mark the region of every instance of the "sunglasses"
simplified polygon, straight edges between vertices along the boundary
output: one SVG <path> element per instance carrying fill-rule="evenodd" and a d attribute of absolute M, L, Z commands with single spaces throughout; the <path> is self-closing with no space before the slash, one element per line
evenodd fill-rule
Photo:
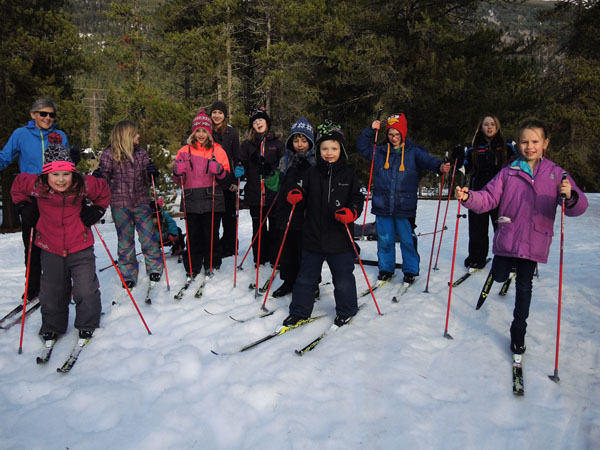
<path fill-rule="evenodd" d="M 34 111 L 34 113 L 36 113 L 40 115 L 40 117 L 44 118 L 48 116 L 53 119 L 56 118 L 56 113 L 54 112 L 38 111 Z"/>

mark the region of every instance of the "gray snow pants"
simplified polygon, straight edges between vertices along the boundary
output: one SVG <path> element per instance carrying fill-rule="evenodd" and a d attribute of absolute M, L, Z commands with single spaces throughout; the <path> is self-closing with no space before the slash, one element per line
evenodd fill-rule
<path fill-rule="evenodd" d="M 39 296 L 41 305 L 42 323 L 40 334 L 48 332 L 63 334 L 67 331 L 70 299 L 71 293 L 76 306 L 76 314 L 74 326 L 79 330 L 92 331 L 99 326 L 101 311 L 101 300 L 98 279 L 96 275 L 95 258 L 93 247 L 88 248 L 64 257 L 42 250 L 41 255 L 42 276 Z"/>

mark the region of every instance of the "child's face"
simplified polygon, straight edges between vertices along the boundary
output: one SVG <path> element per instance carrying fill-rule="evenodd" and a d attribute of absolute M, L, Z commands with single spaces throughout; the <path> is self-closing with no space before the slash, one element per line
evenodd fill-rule
<path fill-rule="evenodd" d="M 329 163 L 333 163 L 337 161 L 340 157 L 341 150 L 339 141 L 333 140 L 325 140 L 320 144 L 320 148 L 321 156 L 325 161 Z"/>
<path fill-rule="evenodd" d="M 548 147 L 549 143 L 549 139 L 545 138 L 544 135 L 543 130 L 539 128 L 529 128 L 522 131 L 520 137 L 520 151 L 525 160 L 529 162 L 537 161 L 543 157 L 544 152 Z"/>
<path fill-rule="evenodd" d="M 51 189 L 57 192 L 65 192 L 71 187 L 72 183 L 72 172 L 68 171 L 55 171 L 48 174 L 48 183 Z"/>
<path fill-rule="evenodd" d="M 211 118 L 213 123 L 216 125 L 218 125 L 224 121 L 225 117 L 225 115 L 223 111 L 217 110 L 213 110 L 211 114 Z"/>
<path fill-rule="evenodd" d="M 295 151 L 300 153 L 304 153 L 305 152 L 309 149 L 310 145 L 308 139 L 304 136 L 299 134 L 295 134 L 293 138 L 293 146 Z"/>
<path fill-rule="evenodd" d="M 494 137 L 498 131 L 498 129 L 495 121 L 493 117 L 488 116 L 483 119 L 481 127 L 483 133 L 486 138 L 490 139 Z"/>
<path fill-rule="evenodd" d="M 395 148 L 399 148 L 402 143 L 402 137 L 401 133 L 397 130 L 393 128 L 390 128 L 387 135 L 391 145 Z"/>
<path fill-rule="evenodd" d="M 267 128 L 267 123 L 265 119 L 261 118 L 258 118 L 253 122 L 252 126 L 255 132 L 259 134 L 263 134 L 266 133 L 268 126 Z"/>
<path fill-rule="evenodd" d="M 206 146 L 206 145 L 209 140 L 209 135 L 208 131 L 203 128 L 196 129 L 195 136 L 197 140 L 202 146 Z"/>

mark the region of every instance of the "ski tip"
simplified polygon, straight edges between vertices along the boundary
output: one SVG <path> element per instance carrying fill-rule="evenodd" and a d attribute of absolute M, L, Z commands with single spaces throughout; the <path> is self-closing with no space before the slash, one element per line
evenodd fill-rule
<path fill-rule="evenodd" d="M 211 353 L 214 355 L 219 355 L 219 353 L 213 350 L 211 350 Z"/>
<path fill-rule="evenodd" d="M 300 350 L 295 350 L 295 354 L 299 356 L 303 356 L 303 352 Z"/>
<path fill-rule="evenodd" d="M 396 303 L 400 302 L 399 301 L 395 295 L 392 299 L 392 302 Z"/>

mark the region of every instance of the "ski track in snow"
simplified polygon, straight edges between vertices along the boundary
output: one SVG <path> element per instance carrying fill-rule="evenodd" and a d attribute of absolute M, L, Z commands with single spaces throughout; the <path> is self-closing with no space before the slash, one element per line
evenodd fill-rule
<path fill-rule="evenodd" d="M 448 330 L 454 340 L 443 338 L 457 204 L 451 201 L 438 266 L 441 270 L 432 272 L 428 292 L 424 293 L 432 236 L 420 236 L 421 277 L 396 305 L 390 301 L 400 287 L 400 270 L 395 282 L 374 291 L 383 315 L 379 316 L 369 295 L 361 299 L 367 303 L 352 324 L 329 334 L 314 350 L 300 357 L 293 353 L 329 328 L 334 316 L 333 285 L 323 286 L 313 314 L 328 315 L 241 354 L 215 356 L 209 351 L 231 352 L 273 331 L 286 316 L 290 297 L 267 301 L 268 308 L 278 308 L 272 316 L 236 324 L 228 316 L 243 318 L 258 312 L 264 297 L 255 298 L 248 286 L 256 277 L 250 255 L 237 275 L 237 288 L 233 288 L 234 257 L 226 258 L 214 278 L 208 279 L 201 299 L 193 298 L 200 281 L 194 282 L 180 302 L 172 298 L 185 281 L 184 267 L 168 256 L 169 292 L 164 278 L 153 290 L 151 306 L 143 303 L 148 281 L 142 264 L 134 296 L 153 335 L 148 334 L 113 268 L 99 273 L 104 314 L 100 326 L 69 375 L 56 373 L 77 341 L 72 306 L 68 333 L 59 340 L 48 364 L 37 366 L 34 359 L 44 348 L 37 334 L 42 320 L 38 311 L 26 321 L 22 354 L 18 354 L 20 326 L 0 331 L 0 449 L 332 449 L 587 449 L 600 447 L 600 393 L 599 362 L 600 284 L 598 273 L 600 262 L 600 194 L 590 194 L 590 209 L 581 217 L 566 218 L 563 297 L 558 385 L 547 378 L 554 372 L 560 230 L 560 209 L 548 265 L 541 265 L 534 286 L 524 361 L 525 397 L 512 396 L 509 329 L 514 301 L 514 283 L 505 298 L 498 296 L 498 282 L 480 311 L 474 309 L 487 269 L 453 288 Z M 0 315 L 18 305 L 23 288 L 23 249 L 20 233 L 0 235 Z M 438 201 L 419 201 L 416 233 L 432 230 Z M 461 219 L 454 279 L 464 274 L 468 223 Z M 248 211 L 240 212 L 240 261 L 250 242 L 251 225 Z M 111 251 L 116 258 L 116 234 L 112 222 L 98 226 Z M 111 263 L 97 235 L 95 249 L 98 269 Z M 376 259 L 376 242 L 360 242 L 363 258 Z M 354 272 L 359 293 L 367 287 L 359 265 Z M 364 266 L 371 282 L 375 283 L 378 268 Z M 270 268 L 260 267 L 261 284 L 272 275 Z M 332 280 L 325 264 L 322 283 Z M 282 283 L 276 276 L 271 292 Z"/>

